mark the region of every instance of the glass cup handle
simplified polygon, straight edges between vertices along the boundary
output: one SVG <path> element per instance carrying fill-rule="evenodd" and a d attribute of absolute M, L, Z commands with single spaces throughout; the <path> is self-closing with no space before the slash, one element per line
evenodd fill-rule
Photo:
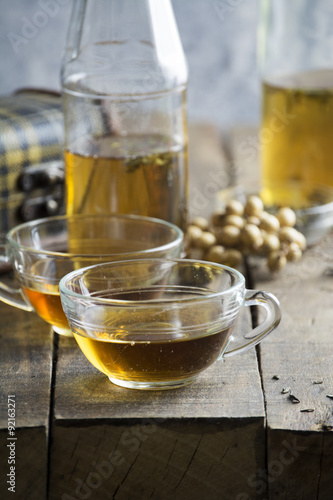
<path fill-rule="evenodd" d="M 28 302 L 20 288 L 14 288 L 4 283 L 0 279 L 0 300 L 7 304 L 30 312 L 34 311 L 33 307 Z M 7 248 L 6 245 L 0 245 L 0 262 L 5 264 L 9 264 L 10 262 L 6 252 Z"/>
<path fill-rule="evenodd" d="M 263 322 L 253 329 L 242 336 L 247 342 L 242 342 L 237 346 L 231 349 L 228 348 L 233 342 L 230 343 L 223 355 L 223 357 L 226 357 L 234 355 L 244 351 L 258 344 L 277 327 L 281 319 L 281 313 L 279 301 L 273 294 L 264 291 L 250 290 L 245 290 L 245 299 L 244 306 L 259 306 L 265 309 L 267 314 Z"/>

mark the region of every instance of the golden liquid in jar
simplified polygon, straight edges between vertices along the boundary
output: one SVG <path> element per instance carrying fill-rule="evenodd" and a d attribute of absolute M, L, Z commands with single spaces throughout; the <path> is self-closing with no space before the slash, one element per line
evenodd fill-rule
<path fill-rule="evenodd" d="M 88 146 L 78 147 L 85 152 L 79 154 L 75 151 L 65 150 L 67 205 L 66 209 L 68 214 L 78 214 L 82 213 L 97 214 L 122 213 L 136 214 L 164 219 L 177 225 L 185 231 L 187 223 L 187 151 L 185 147 L 170 146 L 166 138 L 158 136 L 147 137 L 143 136 L 121 137 L 114 137 L 99 138 Z"/>
<path fill-rule="evenodd" d="M 263 82 L 263 105 L 261 135 L 262 196 L 266 205 L 288 205 L 294 208 L 304 208 L 311 205 L 310 199 L 312 191 L 315 185 L 322 184 L 333 186 L 333 142 L 332 138 L 333 124 L 333 71 L 315 71 L 281 78 L 273 83 Z"/>

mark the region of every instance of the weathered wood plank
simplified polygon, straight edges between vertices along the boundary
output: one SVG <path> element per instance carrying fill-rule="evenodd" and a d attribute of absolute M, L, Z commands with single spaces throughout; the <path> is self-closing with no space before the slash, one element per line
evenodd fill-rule
<path fill-rule="evenodd" d="M 333 389 L 332 343 L 316 342 L 292 342 L 292 346 L 286 342 L 271 342 L 261 346 L 261 362 L 267 412 L 268 434 L 268 486 L 270 493 L 269 498 L 296 499 L 309 498 L 330 499 L 332 494 L 333 482 L 332 472 L 333 468 L 333 433 L 328 431 L 333 430 L 333 400 L 327 397 Z M 290 395 L 294 396 L 300 401 L 295 403 Z M 273 375 L 279 375 L 279 380 L 273 379 Z"/>
<path fill-rule="evenodd" d="M 329 234 L 321 244 L 307 251 L 302 260 L 292 265 L 293 270 L 284 272 L 274 280 L 262 282 L 257 280 L 257 286 L 263 286 L 274 293 L 280 298 L 283 316 L 279 329 L 261 347 L 261 361 L 263 381 L 267 406 L 267 420 L 269 428 L 315 432 L 327 429 L 333 425 L 333 400 L 327 398 L 325 392 L 329 394 L 333 393 L 333 367 L 332 362 L 333 350 L 332 321 L 331 317 L 333 284 L 331 275 L 327 272 L 329 266 L 324 257 L 332 246 L 333 236 Z M 301 404 L 294 405 L 284 397 L 271 391 L 275 384 L 271 380 L 274 370 L 282 375 L 278 383 L 290 388 L 301 401 Z M 315 411 L 308 414 L 300 414 L 301 407 L 314 408 Z M 313 384 L 317 381 L 323 384 Z"/>
<path fill-rule="evenodd" d="M 270 488 L 269 498 L 296 499 L 307 498 L 330 499 L 333 488 L 332 462 L 333 428 L 333 400 L 327 397 L 333 391 L 333 368 L 332 364 L 333 348 L 331 322 L 327 320 L 323 304 L 329 294 L 319 290 L 313 295 L 313 288 L 306 293 L 306 282 L 300 282 L 300 289 L 289 293 L 285 289 L 282 311 L 286 311 L 286 320 L 280 327 L 281 337 L 278 333 L 276 337 L 279 341 L 274 342 L 272 337 L 260 346 L 263 385 L 265 394 L 268 432 L 268 465 L 276 461 L 281 442 L 288 441 L 289 436 L 297 436 L 297 443 L 302 447 L 296 460 L 289 464 Z M 289 394 L 282 394 L 281 390 L 289 388 L 291 394 L 297 397 L 300 403 L 293 403 Z M 303 296 L 304 304 L 292 298 L 298 295 Z M 324 295 L 320 309 L 314 305 L 320 300 L 320 295 Z M 278 374 L 280 378 L 278 381 L 272 379 L 273 374 Z M 309 412 L 301 412 L 301 410 L 314 410 Z"/>
<path fill-rule="evenodd" d="M 333 433 L 304 433 L 285 430 L 270 430 L 268 434 L 268 466 L 267 479 L 262 479 L 261 488 L 267 487 L 268 499 L 299 500 L 307 499 L 330 500 L 332 496 L 332 455 Z"/>
<path fill-rule="evenodd" d="M 0 303 L 1 328 L 0 337 L 1 341 L 0 358 L 1 371 L 0 376 L 0 398 L 1 402 L 0 415 L 0 484 L 1 498 L 19 498 L 33 500 L 40 500 L 46 497 L 48 432 L 50 397 L 53 334 L 48 326 L 34 314 L 21 311 Z M 8 395 L 14 396 L 15 404 L 15 436 L 8 436 Z M 10 465 L 15 465 L 15 495 L 8 490 L 7 476 Z M 7 447 L 8 443 L 13 443 L 11 457 L 15 459 L 15 464 L 7 464 L 11 449 Z"/>
<path fill-rule="evenodd" d="M 281 429 L 286 428 L 291 431 L 322 431 L 329 428 L 333 429 L 333 398 L 326 397 L 333 392 L 332 343 L 300 342 L 293 342 L 292 348 L 288 343 L 270 343 L 261 348 L 261 364 L 264 377 L 265 394 L 267 402 L 268 422 L 271 429 Z M 296 397 L 300 402 L 293 402 L 292 396 Z M 274 379 L 275 374 L 279 376 L 279 380 Z M 312 410 L 307 412 L 303 410 Z"/>
<path fill-rule="evenodd" d="M 262 439 L 262 422 L 249 419 L 240 423 L 236 420 L 210 420 L 206 421 L 183 419 L 150 419 L 134 420 L 126 419 L 105 421 L 97 420 L 88 426 L 69 427 L 65 425 L 57 425 L 53 433 L 54 439 L 50 496 L 50 500 L 71 500 L 85 497 L 90 499 L 145 500 L 150 499 L 159 500 L 201 500 L 206 497 L 211 500 L 253 498 L 245 496 L 253 491 L 250 484 L 256 473 L 256 464 L 264 465 L 264 443 Z"/>
<path fill-rule="evenodd" d="M 96 490 L 90 485 L 90 498 L 100 498 L 135 499 L 157 498 L 193 499 L 200 498 L 220 499 L 222 491 L 226 499 L 253 492 L 250 482 L 256 474 L 258 467 L 264 467 L 265 453 L 264 408 L 255 350 L 218 362 L 203 374 L 198 381 L 190 386 L 169 391 L 139 391 L 123 389 L 113 385 L 86 360 L 73 339 L 61 338 L 59 342 L 56 381 L 50 472 L 50 499 L 62 498 L 65 493 L 79 499 L 78 485 L 84 483 L 92 471 L 92 462 L 104 462 L 112 452 L 120 450 L 124 460 L 105 481 L 99 478 L 100 485 Z M 239 328 L 248 328 L 249 319 L 245 313 Z"/>

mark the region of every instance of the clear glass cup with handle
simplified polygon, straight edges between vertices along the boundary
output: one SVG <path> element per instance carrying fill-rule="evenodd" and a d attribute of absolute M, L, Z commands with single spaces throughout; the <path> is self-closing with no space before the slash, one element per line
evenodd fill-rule
<path fill-rule="evenodd" d="M 63 308 L 77 343 L 92 365 L 107 376 L 116 385 L 134 389 L 169 389 L 189 384 L 196 380 L 199 375 L 217 360 L 234 355 L 256 345 L 278 326 L 281 316 L 279 302 L 275 296 L 266 292 L 246 289 L 244 276 L 235 269 L 214 263 L 184 259 L 143 259 L 100 264 L 71 272 L 60 281 L 60 291 Z M 242 308 L 256 305 L 266 312 L 266 318 L 255 328 L 246 332 L 234 333 L 234 327 Z"/>
<path fill-rule="evenodd" d="M 8 233 L 6 244 L 1 246 L 0 262 L 12 265 L 16 279 L 13 285 L 0 280 L 0 300 L 10 305 L 29 311 L 34 311 L 51 326 L 56 333 L 72 336 L 67 320 L 61 305 L 59 289 L 59 281 L 65 275 L 74 270 L 98 263 L 131 258 L 158 257 L 172 258 L 180 255 L 183 244 L 183 233 L 178 227 L 168 222 L 153 218 L 131 215 L 98 215 L 94 216 L 84 215 L 56 216 L 25 223 L 14 228 Z"/>

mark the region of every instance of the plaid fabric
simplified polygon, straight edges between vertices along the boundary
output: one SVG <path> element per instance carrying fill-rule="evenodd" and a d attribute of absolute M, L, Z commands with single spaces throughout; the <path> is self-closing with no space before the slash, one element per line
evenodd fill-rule
<path fill-rule="evenodd" d="M 17 179 L 26 168 L 38 163 L 61 159 L 63 154 L 63 119 L 60 95 L 50 92 L 34 89 L 27 89 L 8 96 L 0 97 L 0 232 L 5 233 L 16 223 L 15 210 L 22 201 L 23 197 L 17 186 Z"/>

